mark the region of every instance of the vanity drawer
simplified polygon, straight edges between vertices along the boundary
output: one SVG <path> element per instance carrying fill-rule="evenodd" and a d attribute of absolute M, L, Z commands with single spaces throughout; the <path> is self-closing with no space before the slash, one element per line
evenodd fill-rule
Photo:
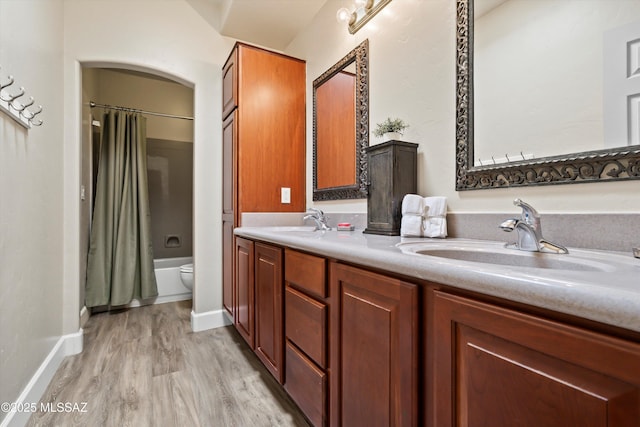
<path fill-rule="evenodd" d="M 313 362 L 309 360 L 297 349 L 291 343 L 287 341 L 286 348 L 286 356 L 285 389 L 314 426 L 325 426 L 327 417 L 326 411 L 327 395 L 327 374 L 318 368 Z"/>
<path fill-rule="evenodd" d="M 326 273 L 326 260 L 323 258 L 306 254 L 292 250 L 285 249 L 285 281 L 322 298 L 327 298 Z"/>
<path fill-rule="evenodd" d="M 285 333 L 287 338 L 291 341 L 310 358 L 322 368 L 326 368 L 326 346 L 327 338 L 326 334 L 327 320 L 327 308 L 326 304 L 319 302 L 308 296 L 288 286 L 285 290 Z"/>

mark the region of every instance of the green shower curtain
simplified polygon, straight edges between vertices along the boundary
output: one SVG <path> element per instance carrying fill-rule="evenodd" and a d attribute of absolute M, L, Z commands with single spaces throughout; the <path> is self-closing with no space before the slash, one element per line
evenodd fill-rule
<path fill-rule="evenodd" d="M 146 133 L 146 119 L 138 113 L 122 111 L 108 111 L 104 116 L 95 199 L 88 257 L 85 301 L 87 307 L 125 305 L 135 299 L 145 299 L 157 296 L 157 285 L 154 271 L 147 178 Z"/>

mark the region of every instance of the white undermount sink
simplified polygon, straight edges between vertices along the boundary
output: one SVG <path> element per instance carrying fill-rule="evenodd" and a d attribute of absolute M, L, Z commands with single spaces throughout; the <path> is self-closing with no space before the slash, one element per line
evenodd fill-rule
<path fill-rule="evenodd" d="M 613 272 L 623 270 L 634 269 L 640 271 L 640 264 L 632 258 L 612 253 L 574 249 L 570 249 L 569 254 L 558 254 L 522 251 L 515 249 L 505 248 L 503 243 L 479 241 L 446 241 L 406 242 L 400 243 L 396 246 L 404 253 L 451 261 L 459 261 L 514 268 L 528 268 L 569 271 L 592 272 Z"/>

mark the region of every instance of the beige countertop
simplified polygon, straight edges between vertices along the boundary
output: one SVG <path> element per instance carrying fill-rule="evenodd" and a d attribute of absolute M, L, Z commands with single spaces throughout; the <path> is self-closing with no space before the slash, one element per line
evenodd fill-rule
<path fill-rule="evenodd" d="M 235 230 L 236 235 L 256 240 L 264 241 L 348 262 L 477 292 L 556 311 L 635 331 L 640 332 L 640 261 L 629 254 L 615 252 L 595 251 L 569 248 L 570 255 L 541 254 L 545 257 L 566 257 L 551 259 L 555 262 L 576 261 L 570 269 L 540 268 L 509 265 L 511 255 L 540 256 L 513 250 L 516 254 L 507 253 L 503 264 L 468 261 L 410 253 L 418 244 L 420 249 L 441 248 L 481 249 L 486 252 L 504 253 L 503 243 L 479 240 L 410 238 L 364 234 L 360 228 L 350 232 L 336 231 L 314 231 L 292 227 L 242 227 Z"/>

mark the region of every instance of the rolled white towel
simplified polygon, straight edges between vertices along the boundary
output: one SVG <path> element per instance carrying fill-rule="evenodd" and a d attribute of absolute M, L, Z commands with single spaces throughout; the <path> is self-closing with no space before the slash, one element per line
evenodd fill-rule
<path fill-rule="evenodd" d="M 425 217 L 423 235 L 424 237 L 443 238 L 447 236 L 447 223 L 446 218 L 447 204 L 446 197 L 424 197 L 425 211 Z"/>
<path fill-rule="evenodd" d="M 406 194 L 402 201 L 402 207 L 401 211 L 403 216 L 407 214 L 423 215 L 424 211 L 424 198 L 418 195 L 414 194 Z"/>
<path fill-rule="evenodd" d="M 401 236 L 406 237 L 422 237 L 423 229 L 423 217 L 420 215 L 416 215 L 408 214 L 402 216 L 401 221 L 401 228 L 400 232 Z"/>

